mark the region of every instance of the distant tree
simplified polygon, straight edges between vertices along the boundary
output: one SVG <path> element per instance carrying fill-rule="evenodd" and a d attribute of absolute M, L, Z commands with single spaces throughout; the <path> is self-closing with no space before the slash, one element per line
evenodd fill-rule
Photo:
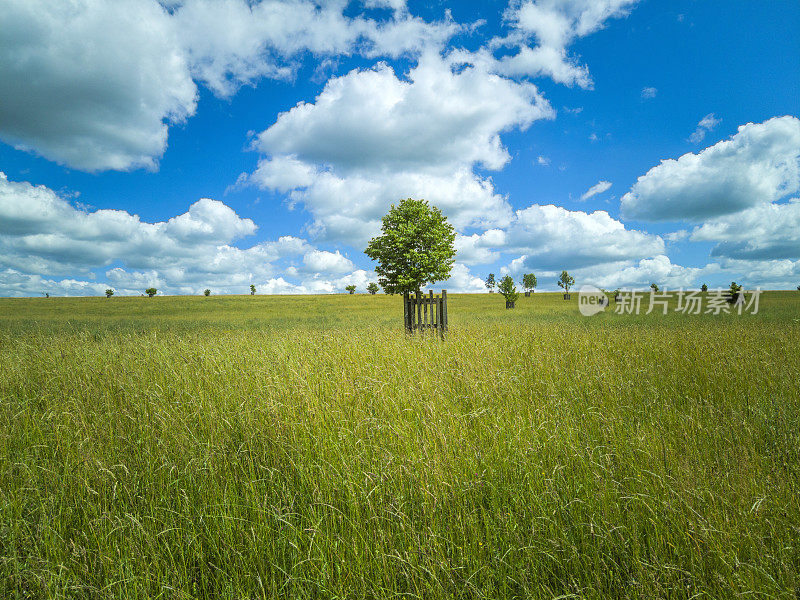
<path fill-rule="evenodd" d="M 495 285 L 496 285 L 495 274 L 491 273 L 490 273 L 486 279 L 485 281 L 485 285 L 486 287 L 489 291 L 489 293 L 493 293 Z"/>
<path fill-rule="evenodd" d="M 250 287 L 250 293 L 251 295 L 255 295 L 256 291 L 256 288 L 254 284 L 251 284 Z"/>
<path fill-rule="evenodd" d="M 509 274 L 500 279 L 498 287 L 499 293 L 503 295 L 507 303 L 511 303 L 513 308 L 513 303 L 519 298 L 519 294 L 516 290 L 513 279 Z"/>
<path fill-rule="evenodd" d="M 704 283 L 703 285 L 702 283 L 701 290 L 703 292 L 707 292 L 708 290 L 708 286 Z"/>
<path fill-rule="evenodd" d="M 149 296 L 147 297 L 152 297 L 156 295 L 158 290 L 154 287 L 150 287 L 145 290 L 145 293 Z"/>
<path fill-rule="evenodd" d="M 798 285 L 797 288 L 798 291 L 800 291 L 800 285 Z"/>
<path fill-rule="evenodd" d="M 344 288 L 351 294 L 354 294 L 356 289 L 356 286 L 351 284 L 352 285 L 348 285 Z"/>
<path fill-rule="evenodd" d="M 207 297 L 211 295 L 211 290 L 209 289 L 205 289 L 203 293 L 205 297 L 206 296 Z"/>
<path fill-rule="evenodd" d="M 109 288 L 105 290 L 105 294 L 108 299 L 114 295 L 114 290 Z"/>
<path fill-rule="evenodd" d="M 529 273 L 523 275 L 523 288 L 527 291 L 533 291 L 537 285 L 537 279 L 535 274 Z"/>
<path fill-rule="evenodd" d="M 430 205 L 425 201 L 408 198 L 393 206 L 382 220 L 382 235 L 370 239 L 364 254 L 379 262 L 375 269 L 379 277 L 378 282 L 387 294 L 414 293 L 427 284 L 448 279 L 453 266 L 456 252 L 454 244 L 455 230 L 438 208 Z"/>
<path fill-rule="evenodd" d="M 736 303 L 739 298 L 743 286 L 738 284 L 734 281 L 732 281 L 729 288 L 728 293 L 728 302 L 732 304 Z"/>
<path fill-rule="evenodd" d="M 379 291 L 379 287 L 376 283 L 372 282 L 370 283 L 369 283 L 367 287 L 367 291 L 372 295 L 374 295 Z"/>
<path fill-rule="evenodd" d="M 655 283 L 651 283 L 650 286 L 653 292 L 659 292 L 659 286 Z"/>
<path fill-rule="evenodd" d="M 574 285 L 575 281 L 573 277 L 569 275 L 567 271 L 563 270 L 557 282 L 559 287 L 563 288 L 565 291 L 565 293 L 569 293 L 569 289 Z"/>

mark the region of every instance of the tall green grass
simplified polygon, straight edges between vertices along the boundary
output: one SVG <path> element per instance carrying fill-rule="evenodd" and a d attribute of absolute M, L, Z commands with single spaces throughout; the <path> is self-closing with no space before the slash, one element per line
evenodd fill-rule
<path fill-rule="evenodd" d="M 760 315 L 599 315 L 587 319 L 556 294 L 521 298 L 510 312 L 498 296 L 451 296 L 448 338 L 404 335 L 398 299 L 381 296 L 58 299 L 0 300 L 0 598 L 47 598 L 797 598 L 800 579 L 800 294 L 772 293 L 762 299 Z"/>

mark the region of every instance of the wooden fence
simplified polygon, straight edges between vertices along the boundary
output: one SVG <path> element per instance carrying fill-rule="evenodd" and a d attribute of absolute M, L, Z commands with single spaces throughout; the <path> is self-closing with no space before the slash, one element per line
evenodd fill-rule
<path fill-rule="evenodd" d="M 404 321 L 406 330 L 410 332 L 429 329 L 437 331 L 443 336 L 448 327 L 447 308 L 447 291 L 442 289 L 441 296 L 436 297 L 431 289 L 427 296 L 418 292 L 414 295 L 405 293 L 403 298 L 404 312 Z"/>

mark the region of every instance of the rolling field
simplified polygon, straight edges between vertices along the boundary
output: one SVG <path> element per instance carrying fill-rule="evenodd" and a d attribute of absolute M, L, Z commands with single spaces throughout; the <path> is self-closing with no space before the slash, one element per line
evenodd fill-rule
<path fill-rule="evenodd" d="M 450 295 L 450 332 L 445 340 L 404 334 L 400 298 L 383 296 L 94 298 L 0 299 L 0 598 L 797 598 L 800 593 L 800 291 L 763 294 L 759 315 L 579 315 L 576 301 L 538 292 L 507 312 L 499 295 Z"/>

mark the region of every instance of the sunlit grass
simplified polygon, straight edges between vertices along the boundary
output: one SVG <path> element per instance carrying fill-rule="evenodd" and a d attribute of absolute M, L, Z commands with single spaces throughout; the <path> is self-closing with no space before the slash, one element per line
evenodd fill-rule
<path fill-rule="evenodd" d="M 521 298 L 513 312 L 495 295 L 449 297 L 451 331 L 445 340 L 404 335 L 400 300 L 386 296 L 57 299 L 0 300 L 0 597 L 177 598 L 589 598 L 796 597 L 800 579 L 800 293 L 773 293 L 763 296 L 759 315 L 579 316 L 576 303 L 552 294 Z"/>

